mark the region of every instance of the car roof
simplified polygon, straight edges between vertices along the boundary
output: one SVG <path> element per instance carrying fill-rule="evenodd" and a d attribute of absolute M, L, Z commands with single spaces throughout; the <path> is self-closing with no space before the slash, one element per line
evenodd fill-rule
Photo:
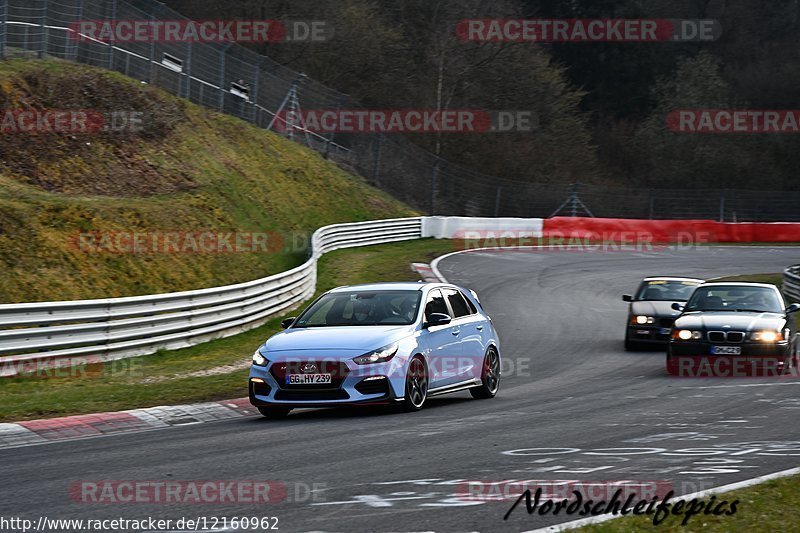
<path fill-rule="evenodd" d="M 716 282 L 706 282 L 702 284 L 703 287 L 710 286 L 744 286 L 759 287 L 770 288 L 778 290 L 777 286 L 773 284 L 766 283 L 752 282 L 741 281 L 737 282 L 731 282 L 720 281 Z"/>
<path fill-rule="evenodd" d="M 421 291 L 429 287 L 451 286 L 450 285 L 436 282 L 380 282 L 376 283 L 365 284 L 337 287 L 328 292 L 371 291 L 411 290 L 417 290 Z"/>
<path fill-rule="evenodd" d="M 642 280 L 645 281 L 660 281 L 662 280 L 667 281 L 691 281 L 700 283 L 704 283 L 704 280 L 696 278 L 685 277 L 673 276 L 650 276 L 652 277 L 647 277 Z"/>

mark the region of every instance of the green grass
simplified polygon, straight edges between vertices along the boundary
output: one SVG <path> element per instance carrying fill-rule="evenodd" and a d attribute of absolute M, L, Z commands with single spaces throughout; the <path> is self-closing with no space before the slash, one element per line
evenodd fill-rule
<path fill-rule="evenodd" d="M 127 409 L 160 405 L 208 401 L 246 396 L 247 369 L 207 376 L 185 376 L 189 373 L 248 361 L 254 350 L 267 338 L 278 331 L 281 318 L 295 314 L 290 312 L 250 331 L 224 339 L 215 340 L 188 348 L 81 368 L 48 373 L 44 376 L 30 376 L 0 379 L 0 421 L 12 421 Z M 453 250 L 453 241 L 425 239 L 419 240 L 335 251 L 323 256 L 319 264 L 318 293 L 342 285 L 383 281 L 413 281 L 420 278 L 410 269 L 410 262 L 425 262 Z"/>
<path fill-rule="evenodd" d="M 304 261 L 307 251 L 302 245 L 311 231 L 326 224 L 416 215 L 414 211 L 303 146 L 229 116 L 218 114 L 116 73 L 56 60 L 0 60 L 0 98 L 6 109 L 91 109 L 103 112 L 127 110 L 144 112 L 145 130 L 132 134 L 4 135 L 0 153 L 0 303 L 116 297 L 194 289 L 246 281 L 286 270 Z M 74 244 L 78 235 L 85 233 L 225 232 L 254 233 L 267 236 L 267 251 L 228 253 L 113 253 L 82 250 Z"/>
<path fill-rule="evenodd" d="M 652 517 L 645 516 L 620 518 L 603 523 L 584 527 L 577 530 L 586 533 L 632 533 L 657 531 L 667 533 L 686 533 L 695 532 L 726 533 L 731 531 L 754 532 L 777 532 L 800 531 L 800 476 L 793 476 L 766 482 L 762 484 L 722 495 L 717 495 L 717 501 L 726 500 L 730 503 L 739 499 L 736 513 L 731 516 L 696 515 L 691 518 L 686 526 L 681 526 L 682 517 L 671 516 L 657 526 L 653 526 Z M 709 497 L 703 499 L 708 502 Z"/>

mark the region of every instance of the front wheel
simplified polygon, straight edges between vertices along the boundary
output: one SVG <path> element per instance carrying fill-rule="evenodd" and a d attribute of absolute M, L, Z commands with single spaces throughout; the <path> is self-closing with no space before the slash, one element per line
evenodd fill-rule
<path fill-rule="evenodd" d="M 471 396 L 476 399 L 484 399 L 493 398 L 496 394 L 499 388 L 500 372 L 500 361 L 499 356 L 495 348 L 491 347 L 487 352 L 484 359 L 481 378 L 481 385 L 470 389 Z"/>
<path fill-rule="evenodd" d="M 269 419 L 279 419 L 284 418 L 291 412 L 292 408 L 282 407 L 267 407 L 259 406 L 258 409 L 261 414 L 265 417 Z"/>
<path fill-rule="evenodd" d="M 428 388 L 428 383 L 427 370 L 423 359 L 419 356 L 416 356 L 410 361 L 407 373 L 403 406 L 406 411 L 419 411 L 423 406 L 427 398 Z"/>

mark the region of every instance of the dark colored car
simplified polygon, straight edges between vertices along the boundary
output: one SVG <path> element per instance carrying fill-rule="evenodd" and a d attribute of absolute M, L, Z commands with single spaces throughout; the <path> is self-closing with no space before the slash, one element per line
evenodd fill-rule
<path fill-rule="evenodd" d="M 796 325 L 791 314 L 800 310 L 800 303 L 787 307 L 780 291 L 775 285 L 745 282 L 713 282 L 699 285 L 685 306 L 675 305 L 682 312 L 675 322 L 667 351 L 667 369 L 671 375 L 684 375 L 683 370 L 689 370 L 700 361 L 715 368 L 715 375 L 737 375 L 740 371 L 745 373 L 753 369 L 764 369 L 770 364 L 780 371 L 795 363 L 797 346 Z"/>
<path fill-rule="evenodd" d="M 673 308 L 673 303 L 682 303 L 688 301 L 695 288 L 704 282 L 700 279 L 681 277 L 648 277 L 643 280 L 634 295 L 623 295 L 623 301 L 630 302 L 628 313 L 625 341 L 625 350 L 634 350 L 656 345 L 665 345 L 669 342 L 673 321 L 681 313 Z"/>

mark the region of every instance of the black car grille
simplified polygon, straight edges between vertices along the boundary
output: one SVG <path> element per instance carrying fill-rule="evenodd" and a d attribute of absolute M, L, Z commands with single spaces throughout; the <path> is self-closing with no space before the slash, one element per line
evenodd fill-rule
<path fill-rule="evenodd" d="M 350 398 L 349 394 L 345 391 L 340 389 L 334 390 L 278 390 L 275 395 L 275 400 L 284 401 L 316 401 L 339 400 L 345 400 Z"/>
<path fill-rule="evenodd" d="M 731 343 L 739 343 L 743 342 L 745 336 L 744 332 L 732 331 L 727 333 L 727 341 Z"/>
<path fill-rule="evenodd" d="M 256 382 L 250 381 L 250 385 L 251 391 L 253 395 L 263 396 L 267 396 L 271 393 L 271 388 L 267 383 Z"/>
<path fill-rule="evenodd" d="M 721 331 L 709 331 L 708 334 L 708 341 L 716 343 L 742 343 L 745 337 L 745 332 L 735 331 L 731 331 L 727 332 Z"/>
<path fill-rule="evenodd" d="M 663 328 L 670 328 L 672 327 L 674 323 L 674 319 L 670 318 L 660 318 L 658 321 L 658 325 Z"/>
<path fill-rule="evenodd" d="M 355 385 L 355 389 L 360 393 L 365 395 L 382 394 L 388 394 L 388 379 L 372 379 L 368 378 Z"/>
<path fill-rule="evenodd" d="M 341 361 L 311 360 L 306 361 L 274 363 L 270 369 L 270 372 L 277 382 L 281 389 L 294 390 L 310 390 L 333 389 L 340 388 L 342 383 L 349 373 L 349 370 L 345 362 Z M 311 374 L 326 373 L 331 373 L 331 383 L 317 384 L 286 384 L 286 375 L 289 373 L 298 374 L 307 373 Z M 312 364 L 315 370 L 304 372 L 304 369 L 309 369 Z"/>

